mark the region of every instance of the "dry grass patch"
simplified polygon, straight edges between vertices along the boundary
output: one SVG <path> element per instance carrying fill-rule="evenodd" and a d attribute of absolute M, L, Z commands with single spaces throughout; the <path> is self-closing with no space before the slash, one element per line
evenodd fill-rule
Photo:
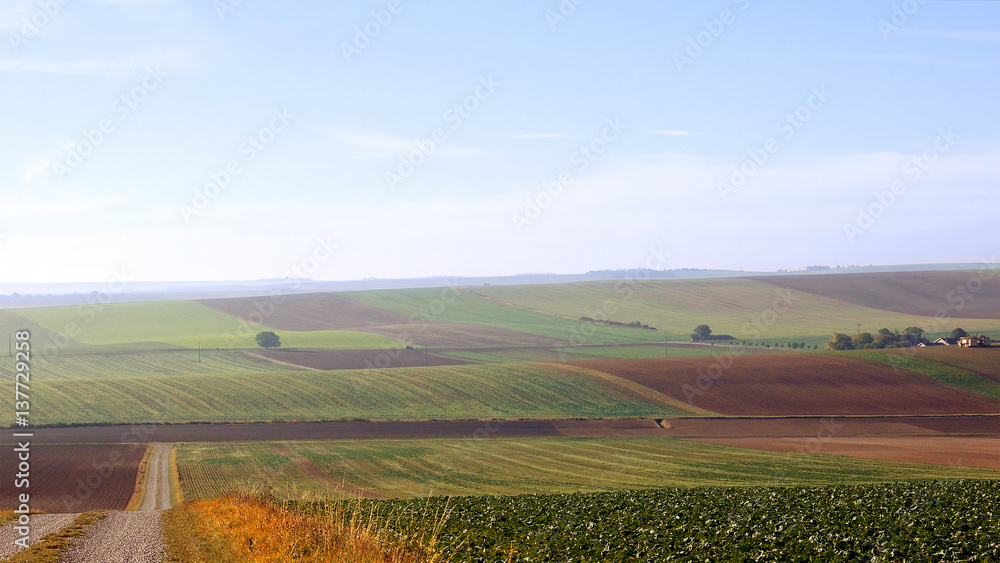
<path fill-rule="evenodd" d="M 369 512 L 366 517 L 361 511 L 334 510 L 326 514 L 307 515 L 281 505 L 266 496 L 238 494 L 209 500 L 185 503 L 165 513 L 163 520 L 169 562 L 204 563 L 296 561 L 334 563 L 430 563 L 444 560 L 434 552 L 434 537 L 401 538 L 393 534 Z"/>

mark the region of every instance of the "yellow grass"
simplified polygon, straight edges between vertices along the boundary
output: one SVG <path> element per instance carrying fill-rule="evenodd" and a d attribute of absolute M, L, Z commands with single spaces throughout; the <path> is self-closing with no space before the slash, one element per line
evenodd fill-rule
<path fill-rule="evenodd" d="M 149 465 L 153 449 L 153 445 L 148 445 L 139 466 L 136 478 L 136 482 L 133 493 L 126 508 L 126 511 L 135 511 L 139 510 L 143 502 L 146 493 Z"/>
<path fill-rule="evenodd" d="M 172 503 L 173 507 L 179 505 L 183 502 L 183 492 L 180 485 L 179 471 L 177 466 L 176 459 L 177 450 L 176 447 L 171 447 L 169 454 L 170 482 L 170 488 Z"/>
<path fill-rule="evenodd" d="M 261 496 L 239 494 L 209 500 L 186 503 L 165 513 L 164 528 L 170 561 L 183 561 L 189 563 L 223 563 L 229 561 L 244 563 L 291 561 L 335 563 L 432 563 L 444 560 L 433 552 L 433 538 L 416 538 L 409 546 L 394 538 L 370 515 L 366 518 L 335 509 L 324 515 L 309 515 L 289 509 Z M 426 547 L 411 547 L 419 544 Z"/>

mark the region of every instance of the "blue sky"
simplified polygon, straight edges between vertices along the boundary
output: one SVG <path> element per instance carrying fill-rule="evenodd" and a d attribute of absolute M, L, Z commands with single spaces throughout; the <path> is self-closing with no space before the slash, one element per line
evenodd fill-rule
<path fill-rule="evenodd" d="M 0 149 L 0 283 L 105 281 L 125 272 L 133 281 L 271 279 L 300 271 L 315 279 L 504 274 L 640 267 L 769 270 L 813 265 L 972 262 L 993 259 L 998 241 L 996 185 L 1000 172 L 1000 113 L 995 108 L 1000 82 L 1000 2 L 760 2 L 752 0 L 693 2 L 510 1 L 506 2 L 265 2 L 261 0 L 10 0 L 0 6 L 0 105 L 5 109 Z"/>

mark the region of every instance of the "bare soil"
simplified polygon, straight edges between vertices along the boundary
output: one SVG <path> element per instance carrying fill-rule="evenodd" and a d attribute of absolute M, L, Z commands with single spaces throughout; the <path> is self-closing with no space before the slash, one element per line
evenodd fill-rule
<path fill-rule="evenodd" d="M 751 279 L 800 292 L 815 294 L 866 307 L 928 318 L 934 318 L 938 311 L 944 309 L 957 318 L 980 319 L 995 319 L 1000 317 L 1000 276 L 958 271 L 924 271 L 920 272 L 898 272 L 752 277 Z M 963 294 L 958 292 L 960 288 L 972 297 L 960 311 L 954 311 L 955 302 L 947 300 L 950 295 L 954 299 Z"/>
<path fill-rule="evenodd" d="M 977 414 L 1000 413 L 1000 402 L 972 393 L 946 386 L 922 375 L 855 358 L 823 354 L 789 353 L 780 354 L 577 362 L 571 364 L 608 373 L 624 378 L 703 409 L 726 415 L 870 415 Z"/>
<path fill-rule="evenodd" d="M 145 451 L 145 446 L 137 445 L 105 444 L 51 445 L 36 434 L 30 449 L 31 476 L 29 493 L 32 508 L 52 513 L 79 513 L 97 509 L 125 509 L 133 493 L 139 466 Z M 11 475 L 10 479 L 0 479 L 0 509 L 15 509 L 17 493 L 25 491 L 14 488 L 13 474 L 17 473 L 15 455 L 0 456 L 0 475 Z"/>
<path fill-rule="evenodd" d="M 1000 437 L 966 436 L 903 436 L 847 437 L 832 437 L 794 438 L 699 438 L 691 440 L 706 443 L 727 445 L 778 452 L 799 452 L 818 453 L 903 462 L 970 467 L 978 467 L 1000 469 Z"/>

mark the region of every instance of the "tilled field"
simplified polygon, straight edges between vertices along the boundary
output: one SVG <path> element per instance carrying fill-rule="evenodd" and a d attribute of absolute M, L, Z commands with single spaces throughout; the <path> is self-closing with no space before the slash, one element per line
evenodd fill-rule
<path fill-rule="evenodd" d="M 980 436 L 885 436 L 861 437 L 818 436 L 820 437 L 772 438 L 696 438 L 699 442 L 781 452 L 803 452 L 842 455 L 862 458 L 963 467 L 978 467 L 1000 469 L 1000 438 Z"/>
<path fill-rule="evenodd" d="M 983 396 L 946 386 L 921 375 L 858 359 L 825 354 L 774 354 L 727 357 L 707 357 L 581 362 L 572 364 L 613 374 L 701 408 L 726 415 L 862 415 L 971 414 L 1000 413 L 1000 403 Z"/>
<path fill-rule="evenodd" d="M 0 509 L 15 509 L 17 494 L 23 492 L 30 493 L 31 508 L 53 513 L 77 513 L 97 509 L 125 509 L 133 493 L 139 465 L 146 449 L 144 445 L 99 444 L 56 445 L 32 443 L 30 453 L 30 489 L 15 489 L 13 478 L 0 480 Z M 13 476 L 17 472 L 15 455 L 6 455 L 0 458 L 0 474 Z"/>

